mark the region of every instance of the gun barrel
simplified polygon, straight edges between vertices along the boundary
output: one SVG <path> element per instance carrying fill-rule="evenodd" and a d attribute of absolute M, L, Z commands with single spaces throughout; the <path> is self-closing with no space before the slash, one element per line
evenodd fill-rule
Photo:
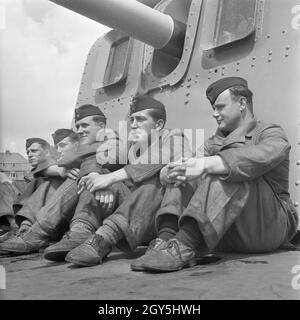
<path fill-rule="evenodd" d="M 185 29 L 185 25 L 175 20 L 169 15 L 160 12 L 134 0 L 49 0 L 55 3 L 78 13 L 107 26 L 113 29 L 119 30 L 134 38 L 150 45 L 157 49 L 166 49 L 165 51 L 176 56 L 180 56 L 182 51 Z"/>

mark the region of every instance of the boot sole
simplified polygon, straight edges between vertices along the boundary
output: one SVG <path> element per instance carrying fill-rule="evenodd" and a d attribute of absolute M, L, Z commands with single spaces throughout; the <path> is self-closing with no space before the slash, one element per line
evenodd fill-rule
<path fill-rule="evenodd" d="M 172 267 L 166 267 L 160 266 L 162 267 L 150 266 L 144 266 L 144 270 L 142 271 L 159 272 L 166 272 L 179 271 L 185 268 L 188 268 L 193 267 L 198 264 L 196 259 L 194 259 L 187 262 L 183 265 L 176 267 L 170 268 Z"/>
<path fill-rule="evenodd" d="M 0 243 L 4 242 L 5 241 L 11 237 L 9 236 L 13 236 L 14 234 L 10 231 L 6 233 L 1 235 L 0 238 Z"/>
<path fill-rule="evenodd" d="M 47 260 L 57 262 L 65 261 L 65 259 L 66 255 L 72 250 L 65 251 L 67 250 L 63 250 L 63 251 L 44 252 L 44 258 Z"/>
<path fill-rule="evenodd" d="M 91 263 L 80 261 L 79 260 L 68 257 L 67 258 L 66 256 L 65 261 L 73 264 L 77 266 L 88 267 L 97 266 L 95 265 L 100 265 L 101 263 L 99 262 L 95 263 Z"/>
<path fill-rule="evenodd" d="M 147 271 L 147 269 L 142 265 L 137 266 L 135 265 L 130 265 L 132 271 Z"/>
<path fill-rule="evenodd" d="M 7 249 L 0 249 L 1 252 L 4 252 L 10 254 L 28 254 L 40 252 L 38 251 L 42 249 L 40 248 L 37 249 L 28 251 L 29 250 L 23 250 Z"/>
<path fill-rule="evenodd" d="M 10 249 L 0 248 L 0 251 L 12 254 L 27 254 L 38 253 L 43 250 L 48 246 L 48 243 L 46 243 L 41 246 L 41 247 L 34 249 L 30 250 L 20 249 L 21 250 L 15 249 Z"/>

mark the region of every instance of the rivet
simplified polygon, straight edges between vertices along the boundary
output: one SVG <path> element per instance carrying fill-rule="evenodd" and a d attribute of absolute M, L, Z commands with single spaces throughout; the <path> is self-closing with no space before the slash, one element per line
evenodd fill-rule
<path fill-rule="evenodd" d="M 294 205 L 296 207 L 298 207 L 299 203 L 297 202 L 295 202 Z"/>
<path fill-rule="evenodd" d="M 268 55 L 272 55 L 272 51 L 271 50 L 268 54 Z"/>
<path fill-rule="evenodd" d="M 240 61 L 239 61 L 235 64 L 240 65 Z"/>
<path fill-rule="evenodd" d="M 296 187 L 297 186 L 300 185 L 300 181 L 299 180 L 295 182 Z"/>
<path fill-rule="evenodd" d="M 188 104 L 189 102 L 190 101 L 185 101 L 184 104 Z"/>
<path fill-rule="evenodd" d="M 299 160 L 295 163 L 298 165 L 300 165 L 300 160 Z"/>
<path fill-rule="evenodd" d="M 191 87 L 190 83 L 188 86 L 187 84 L 187 88 L 190 88 Z"/>
<path fill-rule="evenodd" d="M 235 70 L 238 72 L 241 70 L 238 68 Z"/>
<path fill-rule="evenodd" d="M 269 57 L 268 62 L 271 62 L 273 60 L 270 58 Z"/>
<path fill-rule="evenodd" d="M 272 35 L 267 35 L 267 38 L 270 38 L 271 36 Z"/>
<path fill-rule="evenodd" d="M 285 57 L 289 57 L 289 54 L 287 53 L 286 52 Z"/>
<path fill-rule="evenodd" d="M 192 79 L 193 78 L 188 78 L 187 82 L 188 81 L 189 83 Z"/>
<path fill-rule="evenodd" d="M 286 30 L 282 30 L 282 33 L 285 34 L 286 32 Z"/>
<path fill-rule="evenodd" d="M 252 64 L 251 67 L 255 67 L 255 64 Z"/>
<path fill-rule="evenodd" d="M 208 78 L 210 81 L 211 77 L 211 76 L 209 76 Z"/>
<path fill-rule="evenodd" d="M 190 95 L 189 91 L 187 94 L 186 92 L 186 97 L 190 96 Z"/>
<path fill-rule="evenodd" d="M 198 80 L 193 81 L 196 83 L 198 83 Z"/>
<path fill-rule="evenodd" d="M 290 46 L 288 46 L 287 45 L 286 50 L 289 50 L 290 48 Z"/>
<path fill-rule="evenodd" d="M 254 56 L 253 55 L 252 60 L 256 60 L 256 56 Z"/>

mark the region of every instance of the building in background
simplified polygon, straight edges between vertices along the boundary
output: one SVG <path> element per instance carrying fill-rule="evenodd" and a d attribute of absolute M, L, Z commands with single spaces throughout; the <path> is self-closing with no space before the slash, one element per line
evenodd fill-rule
<path fill-rule="evenodd" d="M 23 181 L 25 176 L 26 177 L 31 177 L 31 173 L 30 171 L 31 167 L 28 163 L 27 161 L 21 154 L 17 153 L 11 152 L 8 150 L 5 152 L 0 152 L 0 171 L 2 171 L 13 181 Z"/>

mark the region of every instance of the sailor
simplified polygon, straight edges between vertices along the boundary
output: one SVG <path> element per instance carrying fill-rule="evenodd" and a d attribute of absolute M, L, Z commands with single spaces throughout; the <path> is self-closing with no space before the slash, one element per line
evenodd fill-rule
<path fill-rule="evenodd" d="M 147 253 L 131 265 L 134 270 L 145 270 L 159 272 L 175 271 L 195 265 L 198 258 L 210 252 L 217 251 L 247 253 L 259 253 L 272 252 L 291 240 L 296 233 L 298 224 L 298 217 L 289 194 L 289 153 L 291 148 L 285 133 L 281 127 L 275 124 L 267 123 L 256 119 L 253 112 L 252 94 L 245 79 L 236 77 L 227 77 L 213 83 L 207 88 L 206 95 L 211 104 L 214 117 L 217 123 L 217 132 L 204 143 L 204 157 L 186 159 L 168 165 L 161 171 L 161 181 L 177 188 L 181 184 L 195 183 L 194 193 L 187 207 L 179 218 L 179 230 L 174 237 L 158 248 Z"/>

